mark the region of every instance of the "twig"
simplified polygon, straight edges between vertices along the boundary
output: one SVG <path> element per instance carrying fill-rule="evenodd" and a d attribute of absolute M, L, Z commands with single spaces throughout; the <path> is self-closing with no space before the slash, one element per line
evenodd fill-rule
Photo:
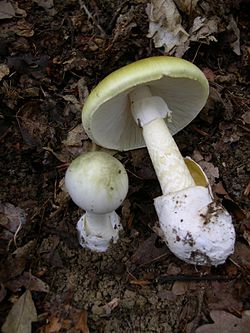
<path fill-rule="evenodd" d="M 198 304 L 196 314 L 192 324 L 192 326 L 189 332 L 190 333 L 195 333 L 195 332 L 197 328 L 201 317 L 203 301 L 204 301 L 205 288 L 204 287 L 199 291 L 198 300 Z"/>
<path fill-rule="evenodd" d="M 83 0 L 78 0 L 80 5 L 80 9 L 84 9 L 84 10 L 87 15 L 89 19 L 91 19 L 96 26 L 105 37 L 106 35 L 106 33 L 100 25 L 96 20 L 89 10 L 88 9 L 84 3 Z"/>
<path fill-rule="evenodd" d="M 183 275 L 162 275 L 156 279 L 156 282 L 161 283 L 165 283 L 179 281 L 214 281 L 218 280 L 223 281 L 232 280 L 238 277 L 236 276 L 232 277 L 219 275 L 205 275 L 201 276 Z"/>

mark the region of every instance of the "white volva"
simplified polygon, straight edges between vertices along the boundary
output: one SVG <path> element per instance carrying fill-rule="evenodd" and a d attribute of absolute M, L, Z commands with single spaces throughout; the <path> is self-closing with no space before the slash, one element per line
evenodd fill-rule
<path fill-rule="evenodd" d="M 220 205 L 215 202 L 211 196 L 207 187 L 195 186 L 171 194 L 160 196 L 154 200 L 155 207 L 159 218 L 161 228 L 163 232 L 165 240 L 170 250 L 179 258 L 189 263 L 199 265 L 216 265 L 223 264 L 228 256 L 233 253 L 235 240 L 235 231 L 233 226 L 231 217 L 227 211 Z"/>
<path fill-rule="evenodd" d="M 223 207 L 215 202 L 210 192 L 209 184 L 205 187 L 199 186 L 195 186 L 195 182 L 188 169 L 180 152 L 163 119 L 167 117 L 171 119 L 171 112 L 164 100 L 159 97 L 152 96 L 148 87 L 144 86 L 136 88 L 130 93 L 131 109 L 134 118 L 138 125 L 142 127 L 143 136 L 163 193 L 161 197 L 155 199 L 155 207 L 159 218 L 160 226 L 163 232 L 165 240 L 170 250 L 179 258 L 189 263 L 200 265 L 218 265 L 223 263 L 229 255 L 234 251 L 235 233 L 231 217 Z"/>
<path fill-rule="evenodd" d="M 95 251 L 102 252 L 106 251 L 111 241 L 117 242 L 119 236 L 119 232 L 122 228 L 119 217 L 115 211 L 121 204 L 127 195 L 128 187 L 128 177 L 126 171 L 121 163 L 109 154 L 102 152 L 89 152 L 78 157 L 72 162 L 67 170 L 65 177 L 65 185 L 68 192 L 72 199 L 78 206 L 86 211 L 77 223 L 77 227 L 79 239 L 81 245 Z"/>

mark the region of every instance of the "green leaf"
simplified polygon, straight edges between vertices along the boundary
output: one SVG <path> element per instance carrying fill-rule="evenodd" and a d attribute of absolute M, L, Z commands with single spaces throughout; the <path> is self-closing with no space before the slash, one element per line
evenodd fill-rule
<path fill-rule="evenodd" d="M 8 315 L 5 322 L 2 327 L 2 332 L 5 333 L 31 333 L 31 322 L 36 321 L 37 319 L 37 314 L 35 306 L 32 297 L 31 293 L 28 289 L 18 300 L 13 306 Z"/>

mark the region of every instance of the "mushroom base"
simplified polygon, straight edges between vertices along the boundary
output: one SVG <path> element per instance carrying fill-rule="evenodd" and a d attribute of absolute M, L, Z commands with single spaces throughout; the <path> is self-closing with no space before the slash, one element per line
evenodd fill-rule
<path fill-rule="evenodd" d="M 233 253 L 235 241 L 235 232 L 231 217 L 227 211 L 218 203 L 213 200 L 207 187 L 195 186 L 171 194 L 160 196 L 153 201 L 159 218 L 160 226 L 164 235 L 164 239 L 171 252 L 173 252 L 177 257 L 186 262 L 197 265 L 216 265 L 223 264 L 229 255 Z"/>
<path fill-rule="evenodd" d="M 80 218 L 77 224 L 77 229 L 79 242 L 82 247 L 87 248 L 94 251 L 101 252 L 106 252 L 111 242 L 116 243 L 119 238 L 119 233 L 122 229 L 122 225 L 120 223 L 120 219 L 118 215 L 114 211 L 108 214 L 99 215 L 91 214 L 86 213 Z"/>

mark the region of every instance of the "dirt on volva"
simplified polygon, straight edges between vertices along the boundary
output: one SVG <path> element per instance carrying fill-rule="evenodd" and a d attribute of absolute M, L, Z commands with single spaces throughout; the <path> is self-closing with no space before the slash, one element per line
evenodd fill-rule
<path fill-rule="evenodd" d="M 153 37 L 148 38 L 149 24 L 148 5 L 152 2 L 147 0 L 33 1 L 24 0 L 19 2 L 0 1 L 0 200 L 0 252 L 1 256 L 0 275 L 0 324 L 5 332 L 31 332 L 50 333 L 54 332 L 111 333 L 125 332 L 138 333 L 246 332 L 250 319 L 250 247 L 249 201 L 250 183 L 249 143 L 250 125 L 248 74 L 249 60 L 248 1 L 198 1 L 199 10 L 208 19 L 217 18 L 218 26 L 212 33 L 214 38 L 191 40 L 182 57 L 196 64 L 207 76 L 210 86 L 210 94 L 206 106 L 190 124 L 174 137 L 183 156 L 189 156 L 199 163 L 209 178 L 214 194 L 232 215 L 237 237 L 235 251 L 224 264 L 217 267 L 205 267 L 186 264 L 173 255 L 155 231 L 158 219 L 153 204 L 153 199 L 162 193 L 146 148 L 125 152 L 110 152 L 123 163 L 129 177 L 129 190 L 126 200 L 117 211 L 123 226 L 119 241 L 111 245 L 106 253 L 97 253 L 80 247 L 77 237 L 76 224 L 83 212 L 71 200 L 64 188 L 64 176 L 69 163 L 80 154 L 93 149 L 93 144 L 84 131 L 81 122 L 81 110 L 87 95 L 98 82 L 114 70 L 139 59 L 157 55 L 176 54 L 161 47 L 156 47 Z M 186 11 L 179 5 L 185 1 L 174 1 L 182 18 L 183 29 L 189 31 L 198 9 Z M 25 323 L 22 329 L 15 324 L 18 320 Z"/>

